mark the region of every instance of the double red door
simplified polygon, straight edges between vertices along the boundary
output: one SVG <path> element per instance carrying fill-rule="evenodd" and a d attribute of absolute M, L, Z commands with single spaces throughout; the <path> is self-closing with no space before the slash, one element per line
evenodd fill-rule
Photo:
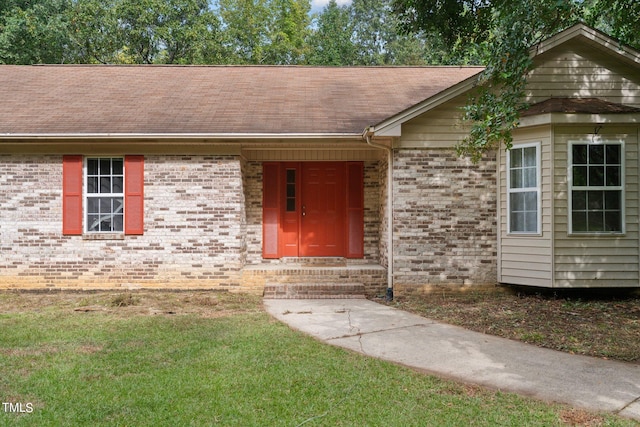
<path fill-rule="evenodd" d="M 264 163 L 263 244 L 263 255 L 267 258 L 292 257 L 325 257 L 332 256 L 363 257 L 363 162 L 282 162 L 284 163 Z"/>

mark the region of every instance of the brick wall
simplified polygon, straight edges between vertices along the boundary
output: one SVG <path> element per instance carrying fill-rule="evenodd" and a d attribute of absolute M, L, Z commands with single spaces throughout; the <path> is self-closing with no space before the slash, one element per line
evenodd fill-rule
<path fill-rule="evenodd" d="M 119 240 L 97 240 L 61 234 L 62 156 L 0 155 L 0 191 L 3 201 L 0 205 L 0 288 L 21 287 L 97 288 L 120 287 L 217 288 L 230 289 L 239 286 L 240 272 L 246 251 L 244 237 L 246 229 L 244 196 L 240 159 L 232 156 L 145 156 L 145 233 L 141 236 L 127 236 Z"/>
<path fill-rule="evenodd" d="M 394 152 L 394 284 L 399 290 L 404 286 L 482 284 L 495 283 L 497 279 L 496 270 L 497 242 L 496 233 L 496 207 L 495 156 L 484 159 L 477 165 L 458 158 L 453 150 L 431 149 L 405 149 Z"/>

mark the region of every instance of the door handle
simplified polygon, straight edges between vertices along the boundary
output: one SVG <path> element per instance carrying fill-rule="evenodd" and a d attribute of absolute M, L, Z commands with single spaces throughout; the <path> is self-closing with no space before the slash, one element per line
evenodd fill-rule
<path fill-rule="evenodd" d="M 306 209 L 305 205 L 302 205 L 302 216 L 306 216 Z"/>

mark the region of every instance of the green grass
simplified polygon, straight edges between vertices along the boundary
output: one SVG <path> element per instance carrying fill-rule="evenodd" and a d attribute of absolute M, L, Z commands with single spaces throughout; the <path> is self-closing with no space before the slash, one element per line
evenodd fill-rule
<path fill-rule="evenodd" d="M 226 297 L 219 296 L 207 316 L 200 304 L 198 313 L 188 313 L 189 304 L 197 304 L 202 299 L 181 300 L 175 315 L 149 315 L 104 303 L 106 311 L 76 312 L 67 304 L 52 304 L 39 309 L 4 311 L 0 320 L 0 402 L 33 403 L 33 413 L 5 413 L 0 406 L 0 425 L 58 426 L 79 425 L 181 426 L 185 425 L 264 426 L 361 426 L 365 425 L 396 426 L 542 426 L 565 425 L 577 416 L 568 409 L 512 395 L 446 381 L 401 367 L 325 345 L 279 324 L 262 311 L 257 300 L 224 302 Z M 635 425 L 614 416 L 589 415 L 590 425 Z M 227 313 L 224 306 L 234 308 Z"/>

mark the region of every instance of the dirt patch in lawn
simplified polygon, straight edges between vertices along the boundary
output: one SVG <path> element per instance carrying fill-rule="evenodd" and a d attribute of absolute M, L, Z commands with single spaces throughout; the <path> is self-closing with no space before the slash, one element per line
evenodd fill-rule
<path fill-rule="evenodd" d="M 439 289 L 426 293 L 397 297 L 390 305 L 439 321 L 464 327 L 472 330 L 571 353 L 632 362 L 640 364 L 640 294 L 621 291 L 547 291 L 539 289 L 532 290 L 515 287 L 496 287 L 475 290 L 471 288 L 456 292 Z"/>
<path fill-rule="evenodd" d="M 121 316 L 186 315 L 190 314 L 208 318 L 229 316 L 234 314 L 263 311 L 260 296 L 214 291 L 184 291 L 172 292 L 149 290 L 139 291 L 121 291 L 78 292 L 64 291 L 38 292 L 6 291 L 0 292 L 0 313 L 41 312 L 54 309 L 76 314 L 106 313 Z"/>

